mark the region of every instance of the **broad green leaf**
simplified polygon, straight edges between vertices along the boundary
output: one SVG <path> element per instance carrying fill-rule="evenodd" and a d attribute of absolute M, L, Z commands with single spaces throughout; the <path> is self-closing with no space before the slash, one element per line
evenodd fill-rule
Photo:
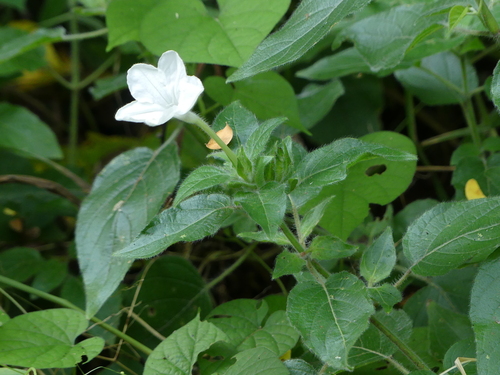
<path fill-rule="evenodd" d="M 121 259 L 146 258 L 154 256 L 162 252 L 172 244 L 183 241 L 195 241 L 214 234 L 232 213 L 234 209 L 228 196 L 217 194 L 206 195 L 201 193 L 182 202 L 176 207 L 172 207 L 162 212 L 153 219 L 148 225 L 129 245 L 115 253 L 117 259 Z"/>
<path fill-rule="evenodd" d="M 89 91 L 95 100 L 99 100 L 113 93 L 123 89 L 127 88 L 126 75 L 125 73 L 124 73 L 100 79 L 95 81 L 95 85 L 90 88 Z"/>
<path fill-rule="evenodd" d="M 421 199 L 412 202 L 405 207 L 399 212 L 394 216 L 393 220 L 394 240 L 398 241 L 402 238 L 408 227 L 414 221 L 426 211 L 436 206 L 439 202 L 434 199 Z"/>
<path fill-rule="evenodd" d="M 211 98 L 224 104 L 233 101 L 239 101 L 259 118 L 265 120 L 280 117 L 286 117 L 289 125 L 299 130 L 305 130 L 301 122 L 297 101 L 293 87 L 286 79 L 276 72 L 266 72 L 250 78 L 246 80 L 232 84 L 226 84 L 221 77 L 211 77 L 206 92 Z"/>
<path fill-rule="evenodd" d="M 273 131 L 287 119 L 282 117 L 268 120 L 260 124 L 259 128 L 254 131 L 249 138 L 245 146 L 246 153 L 248 157 L 253 162 L 265 149 Z"/>
<path fill-rule="evenodd" d="M 457 313 L 439 306 L 436 302 L 431 302 L 427 304 L 427 311 L 429 319 L 430 339 L 431 354 L 438 358 L 443 358 L 447 350 L 455 343 L 459 341 L 473 336 L 474 334 L 472 330 L 471 323 L 467 315 Z"/>
<path fill-rule="evenodd" d="M 12 149 L 17 151 L 24 152 L 46 158 L 59 159 L 63 156 L 55 135 L 50 128 L 32 113 L 23 107 L 16 106 L 6 103 L 0 103 L 0 133 L 3 135 L 0 138 L 0 147 Z"/>
<path fill-rule="evenodd" d="M 451 52 L 443 52 L 424 58 L 421 62 L 419 66 L 397 71 L 395 74 L 396 78 L 412 93 L 425 103 L 431 105 L 457 104 L 462 103 L 470 96 L 470 92 L 477 88 L 478 84 L 478 79 L 477 74 L 473 66 L 469 62 L 465 62 L 462 66 L 461 59 Z"/>
<path fill-rule="evenodd" d="M 60 27 L 52 29 L 47 29 L 41 28 L 29 34 L 23 35 L 15 39 L 12 39 L 5 43 L 2 43 L 0 47 L 0 63 L 10 59 L 46 43 L 61 41 L 65 33 L 64 28 Z"/>
<path fill-rule="evenodd" d="M 173 204 L 175 207 L 182 201 L 195 193 L 224 183 L 231 179 L 230 171 L 214 166 L 202 166 L 191 172 L 181 184 L 176 194 Z"/>
<path fill-rule="evenodd" d="M 262 375 L 289 375 L 289 372 L 285 366 L 278 357 L 271 351 L 264 347 L 256 347 L 258 348 L 248 349 L 237 354 L 232 358 L 236 359 L 236 363 L 230 367 L 227 371 L 222 374 L 226 375 L 253 375 L 257 374 Z"/>
<path fill-rule="evenodd" d="M 290 373 L 290 375 L 317 375 L 317 371 L 315 368 L 305 361 L 301 359 L 289 359 L 291 360 L 284 361 L 284 365 L 286 366 Z"/>
<path fill-rule="evenodd" d="M 428 326 L 428 319 L 426 305 L 431 302 L 434 301 L 442 307 L 457 313 L 468 314 L 470 303 L 470 291 L 477 271 L 477 267 L 471 266 L 466 268 L 456 269 L 451 271 L 445 275 L 432 278 L 430 284 L 420 289 L 409 298 L 404 305 L 404 309 L 412 319 L 415 327 L 424 326 Z"/>
<path fill-rule="evenodd" d="M 477 352 L 477 369 L 479 374 L 484 375 L 492 375 L 498 372 L 500 365 L 500 347 L 497 342 L 500 342 L 500 326 L 498 323 L 500 319 L 499 315 L 500 307 L 500 262 L 497 258 L 496 260 L 482 265 L 479 270 L 472 289 L 471 299 L 470 318 L 474 329 Z"/>
<path fill-rule="evenodd" d="M 326 116 L 333 106 L 336 100 L 344 94 L 344 88 L 340 80 L 334 79 L 324 85 L 312 84 L 307 85 L 297 97 L 297 102 L 302 125 L 307 129 L 309 129 L 315 125 Z"/>
<path fill-rule="evenodd" d="M 24 282 L 38 272 L 42 267 L 44 262 L 40 252 L 34 249 L 25 247 L 14 247 L 0 252 L 0 274 L 4 276 L 20 282 Z"/>
<path fill-rule="evenodd" d="M 392 230 L 389 226 L 363 253 L 360 265 L 360 273 L 367 281 L 369 286 L 377 283 L 389 276 L 396 262 L 396 251 L 392 234 Z"/>
<path fill-rule="evenodd" d="M 38 47 L 17 55 L 5 61 L 0 63 L 0 76 L 6 77 L 26 71 L 33 71 L 47 65 L 47 61 L 45 58 L 45 50 L 43 46 L 38 46 Z M 17 40 L 21 37 L 28 35 L 26 31 L 7 26 L 5 27 L 0 27 L 0 47 L 5 44 Z"/>
<path fill-rule="evenodd" d="M 440 367 L 442 364 L 442 362 L 437 360 L 430 352 L 429 327 L 418 327 L 413 329 L 410 336 L 409 340 L 406 340 L 406 343 L 430 368 L 435 367 Z M 414 364 L 399 350 L 394 353 L 393 358 L 408 368 L 414 368 Z"/>
<path fill-rule="evenodd" d="M 316 0 L 303 0 L 283 28 L 266 38 L 257 48 L 250 58 L 233 74 L 229 77 L 228 82 L 237 81 L 291 62 L 300 57 L 330 32 L 332 26 L 350 14 L 355 12 L 368 4 L 369 0 L 324 0 L 320 2 Z"/>
<path fill-rule="evenodd" d="M 402 155 L 407 155 L 406 161 L 401 158 L 397 162 L 395 158 L 378 154 L 379 150 L 370 151 L 382 156 L 371 160 L 360 161 L 350 168 L 345 180 L 331 186 L 323 187 L 322 191 L 310 202 L 312 206 L 326 197 L 333 197 L 327 207 L 320 223 L 324 228 L 340 238 L 345 240 L 358 225 L 362 223 L 369 212 L 369 204 L 374 203 L 382 205 L 388 204 L 404 192 L 413 179 L 416 167 L 415 156 L 416 151 L 413 142 L 408 138 L 397 133 L 384 131 L 370 134 L 363 137 L 362 140 L 371 143 L 365 143 L 361 141 L 353 142 L 353 146 L 358 145 L 360 153 L 365 144 L 375 148 L 381 147 L 380 151 L 384 150 L 388 156 L 391 152 L 398 152 Z M 340 161 L 350 161 L 349 154 L 355 152 L 356 148 L 345 149 L 345 154 L 340 153 L 338 156 Z M 345 148 L 333 149 L 332 154 L 334 155 Z M 383 145 L 400 151 L 395 151 L 381 146 Z M 342 173 L 347 173 L 344 168 Z M 308 204 L 304 209 L 308 209 Z"/>
<path fill-rule="evenodd" d="M 0 0 L 0 4 L 1 3 L 7 6 L 13 7 L 22 12 L 25 11 L 26 5 L 26 0 Z"/>
<path fill-rule="evenodd" d="M 212 323 L 225 333 L 228 337 L 227 341 L 240 351 L 255 348 L 263 347 L 270 351 L 277 357 L 282 355 L 294 347 L 299 338 L 298 334 L 288 321 L 286 314 L 283 310 L 279 310 L 270 315 L 263 325 L 264 320 L 268 312 L 268 304 L 264 301 L 261 302 L 247 299 L 240 299 L 227 302 L 217 307 L 211 311 L 208 317 L 208 321 Z"/>
<path fill-rule="evenodd" d="M 238 233 L 238 237 L 239 237 L 247 241 L 268 242 L 277 244 L 283 246 L 291 246 L 290 242 L 286 236 L 280 231 L 278 231 L 270 236 L 268 236 L 263 230 L 258 232 L 244 232 Z"/>
<path fill-rule="evenodd" d="M 45 261 L 41 266 L 40 270 L 35 277 L 33 281 L 32 286 L 36 289 L 45 292 L 50 292 L 57 287 L 61 285 L 64 281 L 68 274 L 68 269 L 67 264 L 59 261 L 59 260 L 53 258 Z"/>
<path fill-rule="evenodd" d="M 446 18 L 444 14 L 435 13 L 447 5 L 441 3 L 423 3 L 397 6 L 362 19 L 342 31 L 342 36 L 353 41 L 354 45 L 374 72 L 395 67 L 403 60 L 406 51 L 417 37 L 430 26 L 438 23 Z"/>
<path fill-rule="evenodd" d="M 122 154 L 111 161 L 96 178 L 90 193 L 83 202 L 77 219 L 76 234 L 76 242 L 79 265 L 83 276 L 87 300 L 87 315 L 92 317 L 121 282 L 131 264 L 130 260 L 111 256 L 112 254 L 128 245 L 158 212 L 168 194 L 173 192 L 179 178 L 179 163 L 176 144 L 166 144 L 154 152 L 147 148 L 138 148 Z"/>
<path fill-rule="evenodd" d="M 308 251 L 313 259 L 324 260 L 341 259 L 353 255 L 357 251 L 358 247 L 354 245 L 349 244 L 334 236 L 328 235 L 323 236 L 316 236 L 312 241 L 308 249 Z"/>
<path fill-rule="evenodd" d="M 270 2 L 266 0 L 256 0 L 249 2 L 242 2 L 238 0 L 218 0 L 219 11 L 212 17 L 201 0 L 172 0 L 168 1 L 154 0 L 114 0 L 109 6 L 106 13 L 107 24 L 110 31 L 108 49 L 131 40 L 139 40 L 152 52 L 159 55 L 168 50 L 176 50 L 185 62 L 201 62 L 220 65 L 239 66 L 248 58 L 255 48 L 269 33 L 291 5 L 289 0 L 277 0 Z"/>
<path fill-rule="evenodd" d="M 284 275 L 288 275 L 300 272 L 304 266 L 305 266 L 306 262 L 298 253 L 294 252 L 293 253 L 285 249 L 284 251 L 279 254 L 276 258 L 276 263 L 272 274 L 272 278 L 276 279 Z"/>
<path fill-rule="evenodd" d="M 467 14 L 469 10 L 469 7 L 460 5 L 456 5 L 451 8 L 448 14 L 448 30 L 450 31 L 454 29 Z"/>
<path fill-rule="evenodd" d="M 368 290 L 370 298 L 382 306 L 382 307 L 386 313 L 390 313 L 393 309 L 394 305 L 402 301 L 402 296 L 400 291 L 395 287 L 391 284 L 385 283 L 380 286 L 376 287 L 369 288 Z"/>
<path fill-rule="evenodd" d="M 500 61 L 499 61 L 496 66 L 493 72 L 493 77 L 490 90 L 491 90 L 491 96 L 494 103 L 497 109 L 497 111 L 500 110 Z"/>
<path fill-rule="evenodd" d="M 83 361 L 88 362 L 100 353 L 104 346 L 104 340 L 97 337 L 87 339 L 75 344 L 75 339 L 84 332 L 89 324 L 82 313 L 68 309 L 50 309 L 19 315 L 0 326 L 0 363 L 13 366 L 44 368 L 63 368 L 74 367 Z"/>
<path fill-rule="evenodd" d="M 280 184 L 275 182 L 271 182 L 254 192 L 237 192 L 234 197 L 236 203 L 240 204 L 245 211 L 257 224 L 261 226 L 264 231 L 268 236 L 272 236 L 277 230 L 280 224 L 282 223 L 286 208 L 287 198 L 285 192 L 285 185 Z"/>
<path fill-rule="evenodd" d="M 469 338 L 459 341 L 454 344 L 450 348 L 446 353 L 443 360 L 443 368 L 448 369 L 455 366 L 455 361 L 458 357 L 467 358 L 476 358 L 476 348 L 474 336 Z M 472 361 L 467 363 L 463 363 L 464 371 L 465 369 L 467 375 L 477 375 L 476 361 Z M 460 374 L 458 370 L 450 372 L 450 375 L 458 375 Z"/>
<path fill-rule="evenodd" d="M 168 336 L 175 330 L 185 325 L 199 313 L 202 319 L 211 309 L 212 305 L 208 291 L 202 278 L 198 272 L 188 260 L 175 256 L 165 256 L 157 259 L 145 274 L 141 275 L 142 285 L 136 298 L 141 304 L 136 313 L 147 323 L 163 336 Z M 140 324 L 134 324 L 128 328 L 127 333 L 149 347 L 155 347 L 158 343 L 158 339 L 154 337 Z M 133 298 L 136 292 L 135 288 L 130 291 L 129 298 Z"/>
<path fill-rule="evenodd" d="M 290 321 L 301 333 L 304 343 L 324 362 L 337 369 L 351 369 L 348 363 L 348 354 L 350 349 L 368 326 L 368 319 L 374 312 L 373 305 L 369 302 L 366 288 L 360 280 L 353 275 L 346 272 L 342 272 L 331 275 L 323 284 L 313 281 L 301 281 L 292 290 L 289 295 L 287 310 Z"/>
<path fill-rule="evenodd" d="M 364 142 L 360 140 L 351 138 L 345 138 L 322 147 L 308 154 L 297 167 L 297 176 L 299 180 L 299 184 L 303 184 L 309 186 L 320 186 L 332 184 L 344 180 L 347 176 L 347 169 L 356 163 L 361 161 L 379 156 L 391 161 L 409 161 L 416 160 L 415 156 L 408 153 L 386 147 L 380 144 Z"/>
<path fill-rule="evenodd" d="M 411 225 L 403 239 L 403 252 L 411 264 L 412 271 L 423 276 L 441 275 L 475 258 L 481 259 L 492 253 L 500 244 L 500 197 L 473 200 L 464 202 L 443 203 L 428 211 Z"/>
<path fill-rule="evenodd" d="M 173 333 L 154 349 L 153 353 L 149 356 L 145 364 L 144 375 L 191 375 L 193 366 L 197 359 L 198 354 L 202 352 L 218 341 L 226 341 L 227 337 L 224 333 L 211 323 L 207 322 L 201 322 L 198 315 L 193 320 Z"/>
<path fill-rule="evenodd" d="M 374 326 L 370 325 L 357 341 L 349 354 L 349 362 L 354 366 L 358 367 L 379 361 L 384 358 L 393 354 L 398 350 L 397 346 L 392 342 Z M 403 342 L 407 342 L 411 336 L 412 330 L 412 320 L 401 310 L 394 310 L 390 313 L 386 313 L 382 311 L 377 312 L 375 316 L 381 323 Z"/>

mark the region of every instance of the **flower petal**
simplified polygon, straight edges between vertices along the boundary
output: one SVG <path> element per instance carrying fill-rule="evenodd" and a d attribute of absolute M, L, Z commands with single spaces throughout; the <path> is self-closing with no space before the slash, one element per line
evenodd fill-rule
<path fill-rule="evenodd" d="M 155 103 L 143 103 L 136 101 L 134 101 L 120 108 L 115 115 L 115 119 L 121 121 L 125 121 L 142 123 L 142 122 L 150 126 L 157 126 L 166 122 L 172 118 L 175 113 L 175 107 L 166 108 Z"/>
<path fill-rule="evenodd" d="M 178 114 L 184 114 L 191 110 L 200 95 L 204 90 L 203 84 L 198 77 L 192 76 L 187 76 L 179 82 L 178 91 Z"/>
<path fill-rule="evenodd" d="M 132 96 L 138 101 L 144 103 L 156 103 L 168 107 L 174 104 L 176 96 L 173 92 L 174 88 L 172 86 L 167 80 L 163 72 L 151 65 L 145 64 L 135 64 L 127 71 L 127 83 Z"/>
<path fill-rule="evenodd" d="M 178 82 L 183 79 L 187 76 L 186 69 L 183 61 L 175 51 L 170 50 L 163 53 L 158 62 L 158 69 L 164 74 L 168 81 Z"/>

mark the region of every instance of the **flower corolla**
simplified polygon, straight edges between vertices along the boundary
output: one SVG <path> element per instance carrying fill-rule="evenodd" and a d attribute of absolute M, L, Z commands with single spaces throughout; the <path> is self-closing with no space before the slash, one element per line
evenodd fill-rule
<path fill-rule="evenodd" d="M 135 100 L 119 109 L 115 116 L 116 120 L 144 123 L 150 126 L 158 126 L 173 118 L 184 119 L 190 119 L 189 112 L 204 89 L 200 80 L 194 76 L 188 76 L 183 61 L 175 51 L 166 51 L 159 59 L 157 68 L 151 65 L 142 63 L 133 65 L 127 72 L 127 83 L 132 96 Z"/>

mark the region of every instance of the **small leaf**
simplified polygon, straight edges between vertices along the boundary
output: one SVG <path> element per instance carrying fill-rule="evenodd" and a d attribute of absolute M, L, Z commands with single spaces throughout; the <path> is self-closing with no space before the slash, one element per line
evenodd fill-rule
<path fill-rule="evenodd" d="M 216 133 L 223 142 L 227 145 L 232 140 L 233 136 L 233 131 L 227 122 L 226 125 L 223 129 L 216 132 Z M 217 150 L 221 149 L 221 146 L 217 144 L 217 143 L 214 139 L 210 139 L 208 143 L 207 142 L 206 147 L 213 150 Z"/>
<path fill-rule="evenodd" d="M 374 301 L 380 304 L 386 313 L 390 313 L 393 309 L 394 305 L 402 301 L 402 297 L 401 293 L 397 288 L 390 284 L 387 283 L 377 287 L 368 288 L 369 295 Z"/>
<path fill-rule="evenodd" d="M 492 197 L 463 202 L 443 203 L 426 212 L 411 225 L 403 239 L 403 250 L 405 255 L 411 263 L 412 271 L 423 276 L 441 275 L 477 257 L 484 258 L 497 248 L 500 240 L 500 198 Z"/>
<path fill-rule="evenodd" d="M 274 182 L 271 182 L 254 192 L 242 192 L 236 193 L 234 198 L 237 203 L 239 203 L 248 214 L 257 224 L 261 226 L 264 231 L 268 236 L 272 236 L 277 230 L 283 219 L 285 213 L 287 200 L 285 192 L 285 185 Z"/>
<path fill-rule="evenodd" d="M 500 259 L 485 264 L 481 266 L 478 273 L 473 286 L 470 304 L 470 315 L 475 335 L 477 350 L 477 366 L 478 374 L 485 375 L 495 375 L 500 367 L 500 347 L 498 344 L 500 341 L 500 318 L 499 314 L 500 308 Z"/>
<path fill-rule="evenodd" d="M 296 253 L 292 253 L 287 250 L 286 249 L 276 257 L 276 263 L 272 275 L 272 279 L 276 279 L 282 276 L 296 273 L 300 272 L 307 262 Z"/>
<path fill-rule="evenodd" d="M 190 196 L 198 192 L 227 182 L 231 177 L 228 171 L 218 167 L 212 166 L 201 166 L 190 173 L 182 183 L 177 192 L 173 204 L 175 206 Z"/>
<path fill-rule="evenodd" d="M 300 224 L 300 240 L 304 240 L 310 235 L 321 219 L 326 209 L 328 204 L 333 197 L 329 197 L 307 212 L 303 217 Z"/>
<path fill-rule="evenodd" d="M 286 118 L 282 117 L 279 118 L 271 119 L 263 122 L 251 135 L 248 140 L 247 144 L 245 145 L 245 149 L 250 160 L 253 161 L 264 151 L 270 138 L 273 131 L 281 124 L 286 121 Z"/>
<path fill-rule="evenodd" d="M 368 319 L 374 312 L 373 305 L 369 302 L 366 288 L 360 280 L 353 275 L 344 271 L 330 276 L 323 285 L 313 281 L 301 281 L 292 290 L 289 295 L 287 310 L 290 321 L 300 332 L 306 346 L 310 348 L 320 359 L 336 369 L 342 369 L 347 370 L 352 368 L 348 364 L 348 353 L 355 342 L 368 326 Z"/>
<path fill-rule="evenodd" d="M 0 146 L 18 151 L 24 152 L 46 158 L 55 159 L 59 159 L 63 156 L 55 135 L 52 130 L 35 115 L 23 107 L 16 106 L 6 103 L 0 103 L 0 133 L 3 135 L 0 138 Z"/>
<path fill-rule="evenodd" d="M 153 353 L 147 359 L 144 370 L 144 375 L 190 375 L 194 364 L 197 360 L 198 354 L 208 349 L 210 346 L 219 341 L 226 341 L 227 337 L 224 333 L 211 323 L 207 322 L 201 322 L 198 315 L 190 322 L 173 333 L 154 349 Z"/>
<path fill-rule="evenodd" d="M 232 213 L 234 209 L 231 204 L 230 197 L 220 194 L 201 194 L 190 198 L 182 202 L 176 207 L 172 207 L 162 212 L 154 218 L 144 230 L 126 247 L 121 250 L 114 253 L 117 259 L 146 258 L 154 256 L 162 252 L 172 244 L 183 241 L 193 241 L 198 240 L 215 233 Z"/>
<path fill-rule="evenodd" d="M 82 313 L 68 309 L 51 309 L 19 315 L 0 326 L 0 363 L 13 366 L 45 368 L 65 368 L 74 367 L 85 359 L 87 363 L 101 352 L 104 346 L 104 340 L 97 337 L 87 339 L 74 344 L 75 339 L 87 328 L 88 322 Z"/>
<path fill-rule="evenodd" d="M 334 236 L 316 236 L 313 240 L 308 249 L 312 258 L 314 259 L 323 260 L 339 259 L 347 257 L 352 255 L 356 252 L 358 248 L 357 246 L 348 244 L 340 239 Z"/>
<path fill-rule="evenodd" d="M 263 230 L 258 232 L 246 232 L 238 233 L 238 237 L 248 241 L 266 242 L 275 243 L 282 246 L 289 246 L 290 242 L 286 236 L 280 231 L 278 231 L 270 236 L 268 236 Z"/>
<path fill-rule="evenodd" d="M 259 123 L 255 115 L 247 109 L 238 101 L 235 101 L 223 109 L 217 116 L 213 123 L 213 129 L 218 130 L 224 128 L 226 123 L 230 123 L 233 128 L 236 137 L 233 141 L 233 145 L 240 146 L 246 144 L 252 133 L 259 127 Z"/>
<path fill-rule="evenodd" d="M 486 197 L 480 187 L 476 179 L 469 179 L 466 184 L 465 187 L 465 195 L 468 201 L 469 200 L 478 199 Z"/>
<path fill-rule="evenodd" d="M 257 374 L 262 375 L 289 375 L 289 372 L 285 366 L 278 357 L 271 351 L 263 347 L 256 347 L 258 348 L 248 349 L 237 354 L 232 358 L 236 359 L 236 363 L 230 367 L 223 375 L 253 375 Z"/>
<path fill-rule="evenodd" d="M 228 82 L 238 81 L 259 73 L 291 62 L 297 59 L 330 32 L 331 26 L 338 22 L 348 15 L 355 12 L 368 4 L 369 0 L 327 0 L 320 2 L 316 0 L 303 0 L 282 29 L 266 38 L 256 49 L 247 61 L 233 74 L 228 78 Z"/>
<path fill-rule="evenodd" d="M 363 253 L 360 266 L 360 273 L 368 282 L 368 286 L 375 284 L 389 276 L 396 262 L 396 251 L 392 235 L 392 230 L 389 226 Z"/>
<path fill-rule="evenodd" d="M 468 7 L 461 5 L 454 5 L 450 10 L 448 14 L 448 31 L 452 31 L 468 13 L 469 7 Z"/>

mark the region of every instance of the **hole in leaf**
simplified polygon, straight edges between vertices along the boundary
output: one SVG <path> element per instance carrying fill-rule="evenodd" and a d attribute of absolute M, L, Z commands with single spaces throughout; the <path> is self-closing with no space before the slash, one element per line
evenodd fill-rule
<path fill-rule="evenodd" d="M 375 165 L 371 166 L 365 170 L 365 174 L 370 177 L 376 174 L 382 175 L 380 174 L 384 173 L 387 169 L 387 168 L 385 164 L 381 164 L 379 165 Z"/>

